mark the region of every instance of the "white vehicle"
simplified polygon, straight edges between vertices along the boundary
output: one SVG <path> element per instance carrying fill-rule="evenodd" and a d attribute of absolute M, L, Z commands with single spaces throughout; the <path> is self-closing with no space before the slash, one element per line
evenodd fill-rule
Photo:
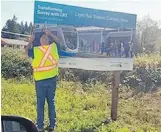
<path fill-rule="evenodd" d="M 64 26 L 60 26 L 46 25 L 48 26 L 40 25 L 35 25 L 35 27 L 34 31 L 37 35 L 37 38 L 40 38 L 41 34 L 43 34 L 43 29 L 46 28 L 53 32 L 61 41 L 60 46 L 61 44 L 61 48 L 62 46 L 64 51 L 65 50 L 67 52 L 74 53 L 78 53 L 79 43 L 78 33 L 76 29 L 77 28 Z"/>

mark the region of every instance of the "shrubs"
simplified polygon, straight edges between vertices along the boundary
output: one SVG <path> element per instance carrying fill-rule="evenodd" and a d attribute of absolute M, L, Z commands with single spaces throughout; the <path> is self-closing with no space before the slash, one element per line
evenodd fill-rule
<path fill-rule="evenodd" d="M 90 71 L 78 69 L 64 69 L 60 68 L 60 74 L 59 78 L 67 81 L 79 81 L 83 83 L 89 83 L 87 84 L 91 83 L 96 84 L 96 82 L 99 82 L 97 81 L 107 84 L 111 81 L 112 77 L 111 74 L 112 76 L 112 72 L 104 72 L 94 71 Z"/>
<path fill-rule="evenodd" d="M 136 88 L 140 91 L 146 92 L 148 91 L 152 91 L 156 89 L 157 87 L 161 86 L 161 56 L 158 54 L 152 54 L 148 55 L 144 54 L 145 55 L 141 55 L 135 58 L 134 66 L 134 70 L 133 71 L 128 73 L 126 72 L 125 71 L 122 75 L 123 79 L 122 78 L 122 83 L 127 84 L 132 87 L 135 88 Z"/>
<path fill-rule="evenodd" d="M 16 49 L 8 48 L 2 48 L 2 75 L 5 79 L 14 78 L 21 78 L 23 77 L 32 78 L 32 71 L 31 62 L 25 54 L 24 51 Z M 111 73 L 109 72 L 105 72 L 89 71 L 77 69 L 64 69 L 60 68 L 60 72 L 59 79 L 69 81 L 80 81 L 83 83 L 91 83 L 91 82 L 95 83 L 98 81 L 100 81 L 104 83 L 108 83 L 110 81 L 111 77 L 110 78 Z"/>
<path fill-rule="evenodd" d="M 7 78 L 5 79 L 14 78 L 19 78 L 24 77 L 31 78 L 32 74 L 32 69 L 30 61 L 25 55 L 25 53 L 21 50 L 14 49 L 10 48 L 2 48 L 1 63 L 1 67 L 2 77 Z"/>
<path fill-rule="evenodd" d="M 131 72 L 122 72 L 121 75 L 121 83 L 145 92 L 151 90 L 155 90 L 156 87 L 161 86 L 161 56 L 158 54 L 151 54 L 149 55 L 144 54 L 137 56 L 135 59 L 134 66 L 134 70 Z M 2 76 L 7 79 L 10 78 L 21 78 L 23 77 L 28 78 L 32 78 L 32 72 L 31 61 L 25 55 L 23 51 L 15 49 L 7 48 L 2 48 Z M 60 71 L 59 80 L 63 80 L 76 82 L 79 81 L 83 84 L 88 84 L 90 83 L 95 84 L 99 81 L 100 83 L 111 84 L 112 78 L 112 72 L 106 72 L 90 71 L 78 69 L 61 69 L 60 67 Z"/>

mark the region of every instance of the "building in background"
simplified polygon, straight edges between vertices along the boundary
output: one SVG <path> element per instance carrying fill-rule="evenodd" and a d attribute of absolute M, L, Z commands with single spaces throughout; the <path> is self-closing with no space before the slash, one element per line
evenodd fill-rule
<path fill-rule="evenodd" d="M 28 42 L 23 40 L 11 39 L 1 38 L 1 47 L 9 47 L 21 49 L 27 48 L 26 47 L 28 44 Z"/>

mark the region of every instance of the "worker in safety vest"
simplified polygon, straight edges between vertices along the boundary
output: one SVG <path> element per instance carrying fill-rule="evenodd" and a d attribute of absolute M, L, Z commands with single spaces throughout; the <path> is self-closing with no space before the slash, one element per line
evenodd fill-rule
<path fill-rule="evenodd" d="M 56 121 L 55 102 L 55 94 L 58 71 L 58 65 L 59 57 L 56 43 L 59 43 L 59 39 L 50 31 L 46 29 L 44 31 L 45 34 L 41 36 L 40 41 L 40 46 L 34 47 L 32 47 L 35 38 L 33 34 L 26 49 L 27 53 L 28 51 L 28 56 L 33 58 L 32 65 L 33 69 L 33 73 L 35 81 L 36 92 L 37 98 L 37 127 L 40 132 L 43 132 L 44 126 L 44 111 L 45 99 L 47 99 L 49 115 L 50 124 L 49 127 L 49 131 L 54 131 Z M 53 39 L 53 43 L 49 44 L 49 36 Z"/>

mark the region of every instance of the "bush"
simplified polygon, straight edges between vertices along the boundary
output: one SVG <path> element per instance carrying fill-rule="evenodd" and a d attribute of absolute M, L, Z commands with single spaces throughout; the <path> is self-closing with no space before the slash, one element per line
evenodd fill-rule
<path fill-rule="evenodd" d="M 145 54 L 141 54 L 135 58 L 134 65 L 134 70 L 131 72 L 125 72 L 125 71 L 121 73 L 121 83 L 137 89 L 140 91 L 142 91 L 146 92 L 150 90 L 154 90 L 158 87 L 161 86 L 161 56 L 158 54 L 151 54 L 147 55 Z M 8 48 L 2 48 L 2 76 L 7 79 L 12 78 L 32 78 L 32 72 L 31 61 L 25 56 L 23 51 L 21 50 L 14 49 Z M 60 68 L 60 71 L 59 80 L 63 80 L 76 82 L 80 81 L 83 84 L 95 84 L 98 82 L 106 84 L 106 85 L 111 84 L 112 80 L 112 72 L 106 72 L 90 71 L 78 69 L 64 69 Z"/>
<path fill-rule="evenodd" d="M 112 77 L 112 72 L 106 72 L 92 71 L 77 69 L 66 69 L 60 68 L 60 74 L 59 78 L 67 81 L 79 81 L 83 83 L 89 83 L 87 84 L 91 83 L 96 84 L 96 82 L 99 82 L 97 81 L 107 84 L 111 81 Z"/>
<path fill-rule="evenodd" d="M 12 78 L 19 78 L 23 77 L 30 78 L 32 77 L 32 72 L 31 61 L 26 57 L 24 52 L 21 50 L 19 50 L 15 49 L 17 50 L 10 48 L 2 48 L 1 63 L 2 67 L 1 65 L 2 78 L 3 77 L 7 79 Z"/>
<path fill-rule="evenodd" d="M 130 86 L 134 88 L 136 88 L 140 91 L 145 91 L 143 92 L 151 91 L 155 90 L 157 87 L 161 86 L 161 56 L 158 54 L 151 54 L 147 55 L 145 54 L 136 57 L 134 63 L 134 70 L 131 72 L 123 72 L 122 74 L 123 80 L 122 78 L 122 83 L 123 83 Z"/>
<path fill-rule="evenodd" d="M 2 75 L 5 79 L 14 78 L 21 78 L 23 77 L 32 78 L 32 73 L 31 60 L 26 56 L 25 55 L 24 51 L 16 49 L 8 48 L 2 48 Z M 95 83 L 98 81 L 100 81 L 104 83 L 108 83 L 110 81 L 111 77 L 110 78 L 111 73 L 109 72 L 105 72 L 89 71 L 77 69 L 64 69 L 60 68 L 60 71 L 59 80 L 74 81 L 80 81 L 83 83 L 91 83 L 91 82 Z"/>

